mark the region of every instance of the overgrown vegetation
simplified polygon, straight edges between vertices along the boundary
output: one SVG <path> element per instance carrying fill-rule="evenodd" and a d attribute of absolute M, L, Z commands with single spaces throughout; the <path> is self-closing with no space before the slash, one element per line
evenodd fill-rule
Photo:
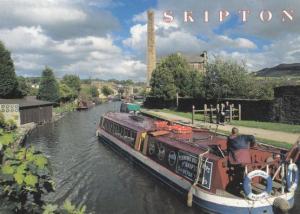
<path fill-rule="evenodd" d="M 106 85 L 102 87 L 101 90 L 102 94 L 106 96 L 112 95 L 114 93 L 113 89 L 112 89 Z"/>
<path fill-rule="evenodd" d="M 86 209 L 85 206 L 73 206 L 70 201 L 66 201 L 60 208 L 58 205 L 47 204 L 44 200 L 44 195 L 55 190 L 54 186 L 54 182 L 51 177 L 50 165 L 48 159 L 40 152 L 36 150 L 33 146 L 23 147 L 17 144 L 17 140 L 19 137 L 16 131 L 7 132 L 0 128 L 0 202 L 1 209 L 19 214 L 38 214 L 42 213 L 47 214 L 84 214 Z M 4 124 L 8 122 L 4 120 Z M 3 119 L 0 115 L 1 121 Z"/>
<path fill-rule="evenodd" d="M 70 112 L 75 110 L 77 106 L 76 103 L 72 102 L 70 103 L 66 103 L 54 108 L 53 109 L 54 112 L 58 114 L 59 113 L 63 113 Z"/>

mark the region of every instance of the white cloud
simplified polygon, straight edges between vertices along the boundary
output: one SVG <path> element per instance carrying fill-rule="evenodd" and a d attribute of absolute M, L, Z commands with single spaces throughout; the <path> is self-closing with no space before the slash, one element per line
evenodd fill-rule
<path fill-rule="evenodd" d="M 23 26 L 27 27 L 36 26 L 41 26 L 48 35 L 56 39 L 60 39 L 60 40 L 86 36 L 86 35 L 95 36 L 105 36 L 109 31 L 119 29 L 119 23 L 117 18 L 113 16 L 111 12 L 102 8 L 98 9 L 91 8 L 94 1 L 84 0 L 42 0 L 38 1 L 34 0 L 0 0 L 0 27 L 5 28 L 14 28 L 18 26 Z M 108 0 L 106 4 L 115 4 Z"/>
<path fill-rule="evenodd" d="M 221 47 L 227 46 L 231 48 L 235 48 L 239 49 L 240 48 L 252 49 L 257 48 L 255 44 L 251 41 L 247 39 L 243 38 L 240 38 L 232 39 L 227 36 L 223 35 L 219 35 L 214 39 L 219 43 L 217 44 Z"/>
<path fill-rule="evenodd" d="M 11 29 L 0 29 L 0 40 L 1 40 L 10 48 L 14 50 L 22 49 L 41 48 L 45 47 L 48 42 L 49 42 L 49 38 L 45 35 L 44 36 L 43 31 L 40 26 L 36 26 L 38 27 L 18 27 Z"/>
<path fill-rule="evenodd" d="M 61 41 L 53 39 L 45 34 L 42 28 L 40 26 L 36 27 L 17 27 L 13 29 L 0 29 L 0 38 L 12 52 L 13 60 L 14 58 L 17 73 L 23 75 L 39 75 L 46 64 L 55 69 L 56 75 L 61 76 L 68 73 L 76 73 L 83 77 L 87 77 L 92 76 L 107 79 L 113 78 L 126 79 L 130 77 L 136 79 L 144 80 L 145 72 L 146 68 L 145 64 L 140 61 L 125 55 L 120 47 L 116 46 L 112 37 L 108 35 L 104 37 L 89 36 L 65 40 Z"/>

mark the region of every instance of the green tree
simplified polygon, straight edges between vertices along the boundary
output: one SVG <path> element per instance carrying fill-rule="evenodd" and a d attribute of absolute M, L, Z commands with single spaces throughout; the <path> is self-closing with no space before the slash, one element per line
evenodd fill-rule
<path fill-rule="evenodd" d="M 101 92 L 106 96 L 108 96 L 114 93 L 114 91 L 109 87 L 105 85 L 105 86 L 102 87 Z"/>
<path fill-rule="evenodd" d="M 74 99 L 78 96 L 76 92 L 67 85 L 62 83 L 60 84 L 59 84 L 60 100 L 62 102 L 68 102 Z"/>
<path fill-rule="evenodd" d="M 26 96 L 30 94 L 31 88 L 29 84 L 25 78 L 20 76 L 20 77 L 17 78 L 18 82 L 18 86 L 16 95 L 20 95 L 17 97 L 22 97 Z"/>
<path fill-rule="evenodd" d="M 151 85 L 152 90 L 151 94 L 155 96 L 162 97 L 166 99 L 171 99 L 175 97 L 177 92 L 181 96 L 190 96 L 190 90 L 191 84 L 189 83 L 190 77 L 192 71 L 187 62 L 184 58 L 177 54 L 173 54 L 162 60 L 162 61 L 153 72 L 150 85 Z"/>
<path fill-rule="evenodd" d="M 62 78 L 62 83 L 67 85 L 68 87 L 72 89 L 76 92 L 78 93 L 79 92 L 81 88 L 81 84 L 80 79 L 78 76 L 74 75 L 64 75 L 63 80 Z"/>
<path fill-rule="evenodd" d="M 42 75 L 42 77 L 40 85 L 38 92 L 37 98 L 43 100 L 54 102 L 60 101 L 59 100 L 59 86 L 57 81 L 56 80 L 52 70 L 48 67 L 46 67 L 43 72 Z"/>
<path fill-rule="evenodd" d="M 230 60 L 226 61 L 220 58 L 216 58 L 207 65 L 207 70 L 204 82 L 204 86 L 206 89 L 206 98 L 214 98 L 216 99 L 228 97 L 233 98 L 248 98 L 251 85 L 249 83 L 250 76 L 247 71 L 246 66 L 235 61 Z"/>
<path fill-rule="evenodd" d="M 91 86 L 89 89 L 89 94 L 93 97 L 99 97 L 99 92 L 97 87 L 95 86 Z"/>
<path fill-rule="evenodd" d="M 166 100 L 170 99 L 174 99 L 176 96 L 176 88 L 173 76 L 166 67 L 162 66 L 159 65 L 157 69 L 154 70 L 150 83 L 151 87 L 151 93 L 150 95 L 158 97 L 160 97 Z"/>
<path fill-rule="evenodd" d="M 10 52 L 5 48 L 4 44 L 0 41 L 0 97 L 3 98 L 14 98 L 18 87 L 18 83 L 17 78 L 15 72 L 13 60 L 12 60 Z"/>
<path fill-rule="evenodd" d="M 205 96 L 204 81 L 204 75 L 200 73 L 200 72 L 196 70 L 192 70 L 191 72 L 190 70 L 189 77 L 188 86 L 189 92 L 188 90 L 188 95 L 195 98 L 203 97 Z"/>

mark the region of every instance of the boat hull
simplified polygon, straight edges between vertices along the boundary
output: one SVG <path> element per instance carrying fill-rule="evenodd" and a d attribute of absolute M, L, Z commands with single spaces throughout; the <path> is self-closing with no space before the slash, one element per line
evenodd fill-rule
<path fill-rule="evenodd" d="M 272 205 L 275 197 L 271 197 L 270 199 L 261 201 L 255 201 L 255 202 L 244 199 L 232 199 L 227 197 L 219 196 L 215 194 L 209 193 L 199 188 L 194 191 L 193 198 L 193 204 L 196 205 L 204 211 L 208 213 L 237 214 L 270 214 L 274 213 Z M 170 171 L 161 166 L 149 158 L 141 154 L 104 131 L 104 129 L 97 133 L 97 134 L 101 142 L 106 144 L 113 148 L 114 150 L 137 164 L 150 173 L 155 177 L 168 186 L 180 194 L 186 196 L 191 185 L 190 182 Z M 283 198 L 288 201 L 292 208 L 294 204 L 294 193 L 288 193 L 281 196 L 279 196 Z"/>

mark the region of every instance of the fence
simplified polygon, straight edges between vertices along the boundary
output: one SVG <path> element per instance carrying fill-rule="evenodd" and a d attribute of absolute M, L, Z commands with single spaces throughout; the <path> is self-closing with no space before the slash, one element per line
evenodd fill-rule
<path fill-rule="evenodd" d="M 234 108 L 234 106 L 233 104 L 229 105 L 229 109 L 227 110 L 225 109 L 225 105 L 223 104 L 217 104 L 215 108 L 211 104 L 209 108 L 208 109 L 207 104 L 204 104 L 204 109 L 201 109 L 197 110 L 193 104 L 192 109 L 192 124 L 194 124 L 194 120 L 196 112 L 197 113 L 203 113 L 204 117 L 204 119 L 203 117 L 204 122 L 210 121 L 208 122 L 213 123 L 215 120 L 215 123 L 219 123 L 221 119 L 221 114 L 223 111 L 224 115 L 224 122 L 227 121 L 231 122 L 234 118 L 235 119 L 241 120 L 241 106 L 242 105 L 238 104 L 238 108 Z"/>

